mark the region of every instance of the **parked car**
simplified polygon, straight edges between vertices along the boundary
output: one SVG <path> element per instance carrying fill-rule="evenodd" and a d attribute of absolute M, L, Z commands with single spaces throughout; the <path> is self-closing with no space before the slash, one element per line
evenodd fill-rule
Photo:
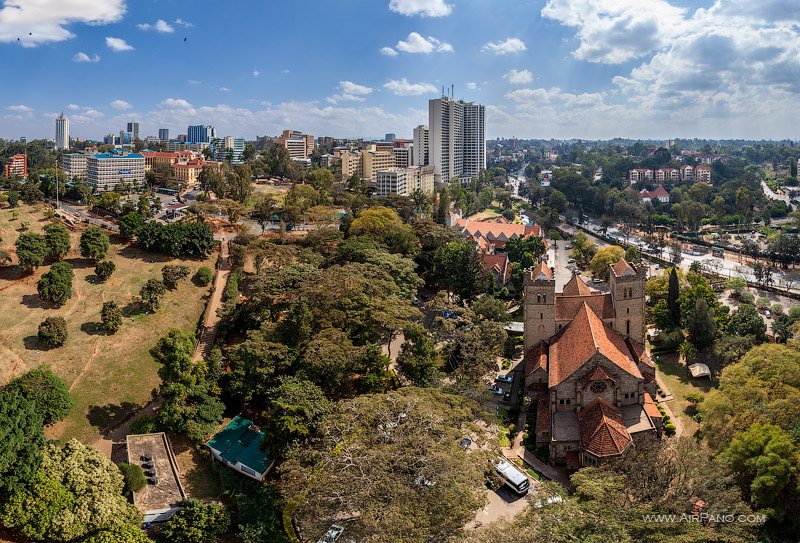
<path fill-rule="evenodd" d="M 604 281 L 600 278 L 596 277 L 591 280 L 592 285 L 593 284 L 602 284 Z"/>
<path fill-rule="evenodd" d="M 574 264 L 576 262 L 574 258 L 570 258 L 567 260 L 568 264 Z"/>
<path fill-rule="evenodd" d="M 512 383 L 513 381 L 513 377 L 509 374 L 500 374 L 496 376 L 495 380 L 498 381 L 506 383 Z"/>
<path fill-rule="evenodd" d="M 501 396 L 504 394 L 504 390 L 500 387 L 496 385 L 491 385 L 493 386 L 488 387 L 488 389 L 492 394 L 496 395 Z"/>
<path fill-rule="evenodd" d="M 571 250 L 573 247 L 570 243 L 566 244 L 565 249 L 567 250 Z"/>
<path fill-rule="evenodd" d="M 767 319 L 771 319 L 772 317 L 770 310 L 766 310 L 765 309 L 764 314 Z"/>

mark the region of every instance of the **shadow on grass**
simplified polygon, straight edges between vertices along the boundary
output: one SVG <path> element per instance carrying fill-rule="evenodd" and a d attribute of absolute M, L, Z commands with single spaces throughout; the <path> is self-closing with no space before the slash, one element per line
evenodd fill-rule
<path fill-rule="evenodd" d="M 687 367 L 679 363 L 679 355 L 674 353 L 659 355 L 657 365 L 659 371 L 664 374 L 677 378 L 680 383 L 684 385 L 691 386 L 705 393 L 709 392 L 714 387 L 714 383 L 709 378 L 692 378 Z M 697 361 L 702 362 L 702 360 Z"/>
<path fill-rule="evenodd" d="M 158 253 L 147 252 L 142 249 L 131 244 L 118 251 L 119 255 L 125 258 L 142 261 L 150 263 L 168 262 L 172 260 L 171 257 Z"/>
<path fill-rule="evenodd" d="M 129 317 L 144 316 L 150 313 L 144 308 L 142 304 L 138 302 L 130 302 L 120 309 L 124 317 Z"/>
<path fill-rule="evenodd" d="M 96 266 L 96 262 L 90 259 L 79 257 L 74 257 L 70 258 L 64 259 L 64 261 L 69 263 L 74 269 L 93 268 Z"/>
<path fill-rule="evenodd" d="M 58 305 L 48 301 L 42 300 L 38 294 L 24 294 L 21 299 L 21 304 L 31 309 L 55 309 L 59 307 Z"/>
<path fill-rule="evenodd" d="M 42 342 L 37 335 L 31 335 L 23 338 L 23 343 L 26 349 L 30 350 L 49 351 L 55 349 L 55 347 L 51 347 Z"/>
<path fill-rule="evenodd" d="M 28 275 L 28 271 L 16 264 L 12 265 L 0 267 L 0 278 L 9 281 L 14 281 L 19 280 L 23 278 Z"/>
<path fill-rule="evenodd" d="M 108 404 L 104 406 L 93 405 L 89 407 L 87 418 L 90 424 L 102 432 L 106 431 L 121 421 L 127 416 L 140 408 L 140 405 L 132 402 L 123 402 L 120 404 Z"/>
<path fill-rule="evenodd" d="M 101 323 L 93 322 L 86 322 L 80 325 L 80 330 L 89 335 L 107 335 Z"/>

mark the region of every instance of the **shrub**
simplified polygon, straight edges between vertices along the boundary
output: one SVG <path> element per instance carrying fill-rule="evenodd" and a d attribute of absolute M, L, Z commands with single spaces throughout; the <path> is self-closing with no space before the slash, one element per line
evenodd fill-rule
<path fill-rule="evenodd" d="M 155 431 L 155 417 L 150 415 L 143 415 L 133 420 L 130 426 L 130 434 L 144 434 L 151 433 Z"/>
<path fill-rule="evenodd" d="M 65 344 L 68 335 L 66 323 L 63 317 L 48 317 L 39 325 L 38 332 L 39 339 L 46 345 L 50 347 L 59 347 Z"/>
<path fill-rule="evenodd" d="M 754 294 L 748 291 L 747 292 L 743 292 L 740 298 L 740 302 L 747 304 L 751 304 L 754 302 L 755 298 Z"/>
<path fill-rule="evenodd" d="M 672 423 L 668 423 L 663 425 L 664 433 L 668 436 L 674 436 L 676 432 L 676 427 Z"/>
<path fill-rule="evenodd" d="M 166 292 L 166 289 L 162 281 L 151 278 L 140 288 L 140 297 L 143 305 L 151 312 L 155 312 L 160 306 L 161 299 Z"/>
<path fill-rule="evenodd" d="M 772 312 L 773 316 L 783 315 L 784 313 L 784 309 L 783 305 L 779 303 L 774 303 L 770 308 L 771 313 Z"/>
<path fill-rule="evenodd" d="M 692 392 L 686 396 L 686 400 L 690 403 L 694 405 L 696 405 L 700 403 L 704 400 L 704 396 L 702 393 L 696 392 Z"/>
<path fill-rule="evenodd" d="M 170 290 L 177 288 L 178 282 L 189 276 L 190 270 L 186 265 L 166 265 L 161 269 L 163 285 Z"/>
<path fill-rule="evenodd" d="M 109 333 L 112 334 L 116 332 L 121 326 L 123 318 L 122 313 L 115 301 L 110 301 L 103 304 L 101 312 L 101 319 L 103 328 Z"/>
<path fill-rule="evenodd" d="M 100 280 L 104 281 L 108 280 L 115 270 L 117 266 L 111 261 L 102 261 L 97 263 L 95 267 L 95 273 Z"/>
<path fill-rule="evenodd" d="M 757 308 L 761 310 L 764 310 L 769 308 L 771 304 L 770 300 L 768 298 L 764 297 L 760 297 L 758 298 L 757 298 L 755 303 Z"/>
<path fill-rule="evenodd" d="M 207 266 L 201 266 L 197 271 L 194 278 L 195 282 L 199 285 L 204 286 L 208 285 L 213 279 L 214 274 L 212 270 Z"/>
<path fill-rule="evenodd" d="M 48 272 L 42 275 L 37 285 L 37 289 L 41 299 L 54 303 L 60 306 L 64 304 L 71 296 L 71 292 L 74 275 L 71 265 L 66 262 L 60 261 L 53 264 Z"/>
<path fill-rule="evenodd" d="M 148 484 L 142 468 L 138 465 L 119 462 L 118 466 L 123 475 L 124 485 L 124 494 L 129 495 L 132 493 L 142 489 Z"/>

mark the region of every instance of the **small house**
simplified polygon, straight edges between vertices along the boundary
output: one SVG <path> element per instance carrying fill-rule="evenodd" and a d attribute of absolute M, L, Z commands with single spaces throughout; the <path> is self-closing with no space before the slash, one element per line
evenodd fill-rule
<path fill-rule="evenodd" d="M 215 460 L 260 482 L 274 465 L 274 460 L 261 447 L 265 434 L 254 426 L 252 421 L 237 415 L 229 424 L 205 443 Z"/>

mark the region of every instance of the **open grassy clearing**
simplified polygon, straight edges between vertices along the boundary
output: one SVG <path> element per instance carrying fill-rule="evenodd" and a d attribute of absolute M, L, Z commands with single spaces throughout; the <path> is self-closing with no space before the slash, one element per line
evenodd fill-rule
<path fill-rule="evenodd" d="M 691 404 L 685 398 L 693 392 L 699 392 L 705 395 L 712 389 L 718 386 L 717 381 L 712 381 L 707 378 L 692 378 L 685 366 L 679 363 L 677 353 L 654 355 L 654 362 L 662 379 L 675 398 L 667 404 L 683 425 L 687 435 L 693 435 L 699 428 L 699 424 L 686 412 Z"/>
<path fill-rule="evenodd" d="M 181 261 L 146 253 L 113 237 L 108 256 L 116 265 L 116 270 L 108 282 L 98 283 L 94 271 L 94 264 L 80 257 L 78 246 L 80 230 L 72 233 L 72 251 L 65 259 L 73 265 L 75 275 L 72 298 L 60 308 L 41 303 L 36 288 L 38 280 L 49 268 L 49 263 L 29 275 L 21 275 L 16 264 L 0 269 L 0 385 L 40 364 L 47 364 L 70 385 L 75 406 L 67 419 L 48 429 L 48 437 L 62 439 L 77 438 L 87 443 L 96 441 L 106 429 L 146 402 L 160 381 L 156 365 L 147 352 L 168 329 L 175 327 L 193 331 L 203 311 L 209 287 L 197 287 L 188 280 L 181 283 L 176 291 L 168 291 L 157 314 L 142 314 L 131 302 L 143 283 L 151 277 L 159 278 L 162 265 L 180 262 L 189 266 L 193 274 L 200 265 L 213 266 L 213 256 L 205 261 Z M 40 232 L 47 223 L 43 206 L 23 206 L 18 209 L 0 208 L 0 247 L 14 254 L 14 244 L 23 221 L 28 221 L 31 231 Z M 63 316 L 67 321 L 69 337 L 65 346 L 50 350 L 37 339 L 38 324 L 48 316 Z M 126 317 L 120 330 L 113 336 L 105 335 L 98 327 L 103 301 L 117 301 Z"/>

